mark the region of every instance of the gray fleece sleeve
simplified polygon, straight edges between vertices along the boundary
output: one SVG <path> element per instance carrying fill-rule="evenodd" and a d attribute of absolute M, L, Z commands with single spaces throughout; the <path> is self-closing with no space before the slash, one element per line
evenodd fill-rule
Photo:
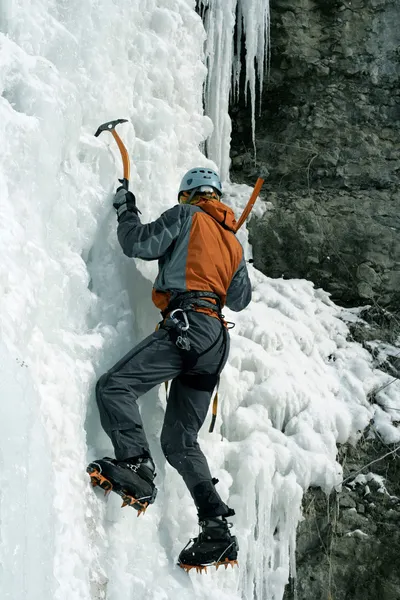
<path fill-rule="evenodd" d="M 176 205 L 162 214 L 157 220 L 147 224 L 142 225 L 138 215 L 133 212 L 125 212 L 120 218 L 117 231 L 118 239 L 125 256 L 139 258 L 146 260 L 154 260 L 163 256 L 169 247 L 178 236 L 181 228 L 182 222 L 180 205 Z"/>
<path fill-rule="evenodd" d="M 226 304 L 228 308 L 236 312 L 243 310 L 250 302 L 252 293 L 250 280 L 248 274 L 246 263 L 242 256 L 242 259 L 228 289 L 226 300 Z"/>

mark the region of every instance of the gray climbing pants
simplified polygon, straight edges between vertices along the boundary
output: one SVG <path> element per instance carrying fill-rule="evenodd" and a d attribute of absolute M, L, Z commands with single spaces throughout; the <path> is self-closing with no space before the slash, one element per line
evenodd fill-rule
<path fill-rule="evenodd" d="M 190 327 L 188 333 L 191 346 L 198 356 L 196 363 L 188 370 L 185 361 L 185 351 L 178 348 L 167 329 L 161 328 L 146 338 L 98 380 L 96 394 L 102 425 L 112 442 L 117 460 L 150 454 L 137 402 L 138 398 L 160 383 L 172 380 L 161 435 L 161 446 L 167 460 L 182 476 L 195 502 L 201 517 L 225 514 L 229 510 L 216 493 L 206 459 L 197 441 L 198 432 L 206 418 L 214 386 L 226 362 L 229 351 L 229 335 L 219 319 L 198 312 L 188 311 Z"/>

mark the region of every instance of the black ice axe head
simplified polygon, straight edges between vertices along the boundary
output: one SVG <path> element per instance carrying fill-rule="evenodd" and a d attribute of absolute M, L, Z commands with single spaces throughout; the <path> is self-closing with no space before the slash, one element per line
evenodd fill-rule
<path fill-rule="evenodd" d="M 125 122 L 129 122 L 125 119 L 115 119 L 117 120 L 110 121 L 103 124 L 99 126 L 99 127 L 94 135 L 97 137 L 104 131 L 110 131 L 114 130 L 117 125 Z"/>
<path fill-rule="evenodd" d="M 117 125 L 122 123 L 129 122 L 125 119 L 118 119 L 111 121 L 107 122 L 99 126 L 99 127 L 94 135 L 97 137 L 104 131 L 109 131 L 113 136 L 119 148 L 121 155 L 123 163 L 124 174 L 123 175 L 123 179 L 119 180 L 127 191 L 129 187 L 130 169 L 130 165 L 129 156 L 125 146 L 122 141 L 115 129 Z"/>

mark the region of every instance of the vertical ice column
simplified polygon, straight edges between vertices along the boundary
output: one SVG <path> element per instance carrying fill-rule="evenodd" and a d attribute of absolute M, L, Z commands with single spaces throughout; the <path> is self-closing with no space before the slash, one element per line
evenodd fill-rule
<path fill-rule="evenodd" d="M 268 60 L 269 42 L 269 0 L 199 0 L 199 5 L 207 35 L 205 46 L 205 60 L 208 72 L 204 95 L 206 113 L 214 123 L 213 133 L 207 141 L 207 155 L 218 165 L 222 180 L 227 180 L 229 174 L 230 158 L 231 121 L 229 115 L 229 98 L 232 91 L 237 99 L 240 91 L 239 85 L 241 70 L 241 51 L 242 39 L 245 43 L 245 97 L 247 101 L 247 90 L 250 89 L 253 143 L 255 135 L 256 79 L 260 81 L 259 94 L 261 99 L 263 79 Z M 234 48 L 234 39 L 236 19 L 237 17 L 236 48 Z"/>
<path fill-rule="evenodd" d="M 228 179 L 230 161 L 229 157 L 231 133 L 231 122 L 228 111 L 232 69 L 234 54 L 234 31 L 237 0 L 201 0 L 203 19 L 207 35 L 205 46 L 205 61 L 208 72 L 204 91 L 205 107 L 205 112 L 212 120 L 214 127 L 212 135 L 207 139 L 207 154 L 218 166 L 222 180 Z"/>

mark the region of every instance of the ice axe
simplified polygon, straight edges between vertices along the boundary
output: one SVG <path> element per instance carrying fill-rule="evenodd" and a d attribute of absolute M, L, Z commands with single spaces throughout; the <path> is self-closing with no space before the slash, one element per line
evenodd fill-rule
<path fill-rule="evenodd" d="M 115 129 L 116 126 L 121 123 L 128 122 L 126 119 L 118 119 L 111 121 L 107 122 L 99 126 L 99 127 L 94 135 L 97 137 L 104 131 L 109 131 L 113 136 L 117 144 L 121 154 L 123 165 L 123 179 L 119 179 L 119 180 L 123 187 L 127 190 L 129 189 L 130 167 L 129 155 L 126 148 L 118 134 Z"/>
<path fill-rule="evenodd" d="M 254 205 L 261 190 L 264 180 L 259 177 L 256 183 L 250 198 L 240 218 L 236 225 L 235 234 L 243 224 L 250 213 Z"/>

